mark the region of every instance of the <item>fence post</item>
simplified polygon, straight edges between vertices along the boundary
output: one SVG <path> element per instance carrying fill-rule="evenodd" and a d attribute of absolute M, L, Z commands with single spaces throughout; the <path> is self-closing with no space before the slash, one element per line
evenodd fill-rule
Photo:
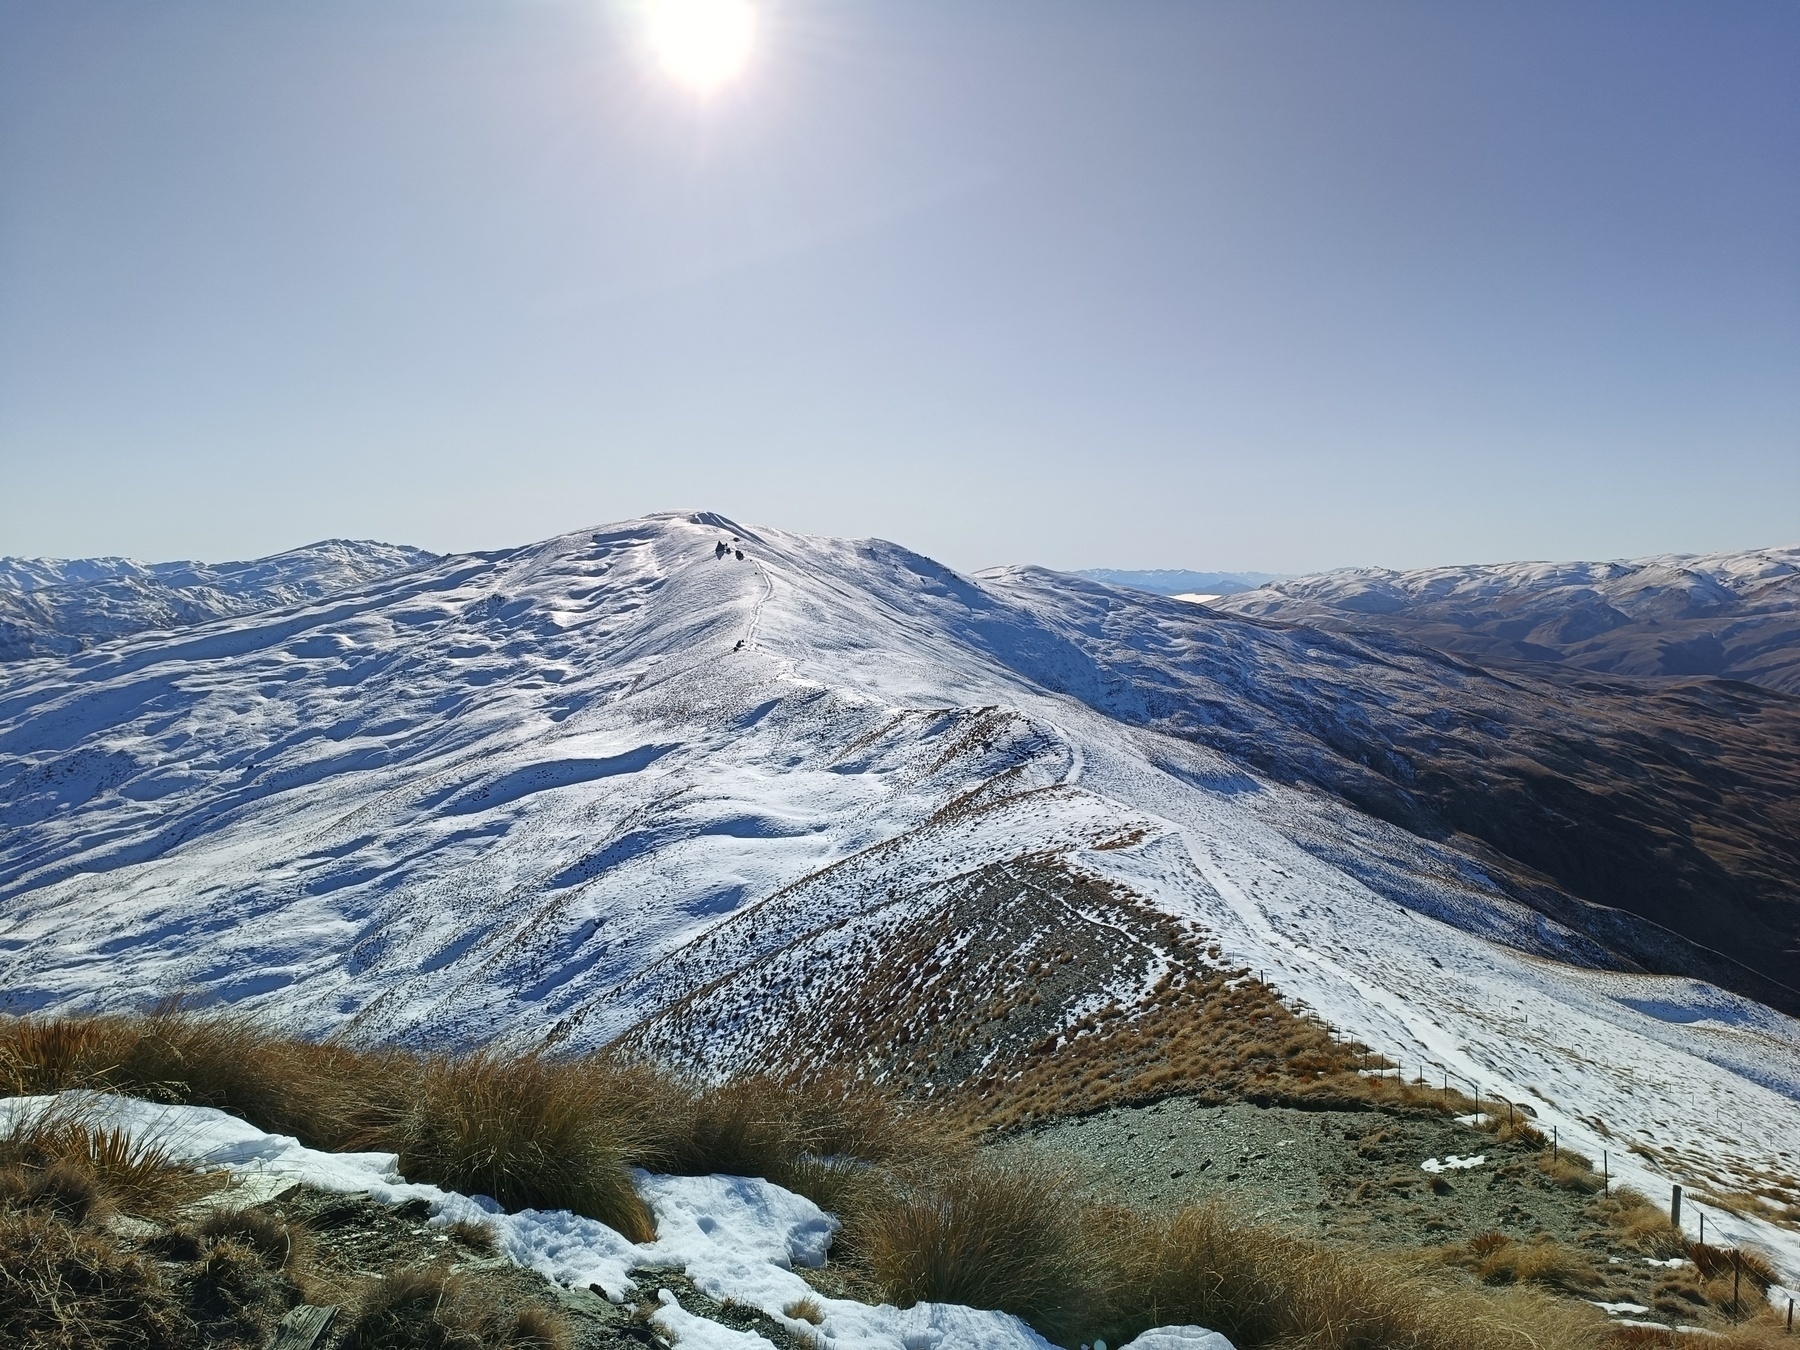
<path fill-rule="evenodd" d="M 1670 1223 L 1679 1230 L 1681 1225 L 1681 1212 L 1682 1188 L 1679 1184 L 1675 1184 L 1672 1189 L 1670 1208 Z"/>
<path fill-rule="evenodd" d="M 1603 1194 L 1610 1194 L 1609 1156 L 1608 1153 L 1603 1149 Z"/>

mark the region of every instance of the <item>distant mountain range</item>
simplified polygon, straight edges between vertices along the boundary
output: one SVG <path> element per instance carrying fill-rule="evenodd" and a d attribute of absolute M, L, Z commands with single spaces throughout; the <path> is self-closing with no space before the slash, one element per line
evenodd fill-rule
<path fill-rule="evenodd" d="M 1166 569 L 1148 570 L 1088 569 L 1073 574 L 1110 584 L 1167 596 L 1187 594 L 1229 595 L 1254 589 L 1279 579 L 1278 575 L 1256 572 L 1204 572 Z"/>
<path fill-rule="evenodd" d="M 1772 548 L 1706 555 L 1674 555 L 1601 563 L 1517 563 L 1395 571 L 1374 568 L 1350 569 L 1270 581 L 1217 602 L 1227 612 L 1349 631 L 1385 631 L 1490 665 L 1538 665 L 1637 677 L 1722 676 L 1800 695 L 1800 548 Z"/>
<path fill-rule="evenodd" d="M 186 561 L 147 564 L 120 557 L 69 559 L 0 558 L 0 661 L 74 653 L 95 642 L 153 630 L 169 630 L 319 599 L 430 561 L 435 556 L 423 550 L 368 541 L 330 540 L 253 561 L 215 564 Z"/>

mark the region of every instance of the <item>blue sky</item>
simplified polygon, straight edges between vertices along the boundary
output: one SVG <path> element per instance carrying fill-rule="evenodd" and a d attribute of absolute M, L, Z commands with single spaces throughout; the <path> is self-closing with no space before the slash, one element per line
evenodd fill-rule
<path fill-rule="evenodd" d="M 450 549 L 499 547 L 646 511 L 695 507 L 795 529 L 893 538 L 966 569 L 996 563 L 1297 571 L 1337 565 L 1614 556 L 1800 541 L 1800 4 L 1778 3 L 1435 3 L 1154 0 L 760 0 L 756 48 L 742 78 L 701 100 L 649 59 L 639 13 L 623 0 L 309 0 L 302 4 L 0 0 L 0 552 L 235 558 L 344 534 Z"/>

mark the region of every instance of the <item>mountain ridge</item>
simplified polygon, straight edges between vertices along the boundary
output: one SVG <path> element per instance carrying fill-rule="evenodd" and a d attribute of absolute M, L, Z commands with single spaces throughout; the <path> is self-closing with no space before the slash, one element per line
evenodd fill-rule
<path fill-rule="evenodd" d="M 1800 546 L 1707 554 L 1675 554 L 1603 563 L 1520 563 L 1415 569 L 1354 568 L 1277 580 L 1214 602 L 1228 612 L 1333 628 L 1387 631 L 1492 665 L 1533 665 L 1645 678 L 1709 676 L 1740 679 L 1792 694 L 1800 692 Z"/>
<path fill-rule="evenodd" d="M 185 561 L 146 564 L 122 556 L 88 559 L 0 558 L 0 662 L 74 653 L 99 642 L 152 630 L 170 630 L 324 598 L 421 565 L 437 557 L 421 549 L 366 540 L 330 539 L 254 560 L 214 564 Z"/>

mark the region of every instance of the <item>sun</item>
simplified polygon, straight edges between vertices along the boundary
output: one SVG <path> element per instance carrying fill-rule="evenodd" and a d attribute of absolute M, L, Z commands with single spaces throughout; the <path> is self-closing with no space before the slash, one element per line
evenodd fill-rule
<path fill-rule="evenodd" d="M 750 0 L 650 0 L 647 9 L 648 32 L 651 49 L 669 76 L 698 93 L 711 93 L 740 74 L 748 62 L 755 38 L 756 14 Z"/>

